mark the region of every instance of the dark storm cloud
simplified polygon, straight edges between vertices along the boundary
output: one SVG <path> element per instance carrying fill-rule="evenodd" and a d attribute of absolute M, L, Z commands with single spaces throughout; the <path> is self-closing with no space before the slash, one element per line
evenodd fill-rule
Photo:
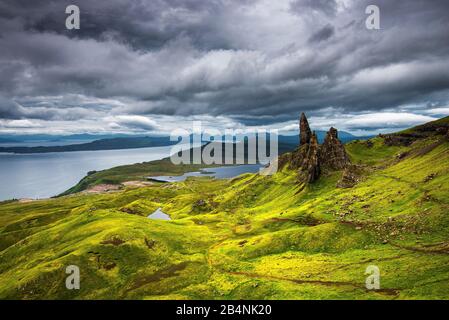
<path fill-rule="evenodd" d="M 12 101 L 4 98 L 0 96 L 0 119 L 18 119 L 23 116 L 23 113 L 21 113 L 17 105 Z"/>
<path fill-rule="evenodd" d="M 327 15 L 331 16 L 336 14 L 337 10 L 337 2 L 334 0 L 296 0 L 291 2 L 291 9 L 295 12 L 301 14 L 306 13 L 310 13 L 310 11 L 318 12 Z"/>
<path fill-rule="evenodd" d="M 246 125 L 262 125 L 287 121 L 295 118 L 302 110 L 316 116 L 327 107 L 348 114 L 356 114 L 429 104 L 447 106 L 449 101 L 449 25 L 447 21 L 449 2 L 444 0 L 375 0 L 293 0 L 278 1 L 260 0 L 232 1 L 218 0 L 86 1 L 49 1 L 3 0 L 0 5 L 0 119 L 33 119 L 55 121 L 70 121 L 77 119 L 108 121 L 114 125 L 152 130 L 156 128 L 145 116 L 168 115 L 181 118 L 193 115 L 225 116 Z M 65 6 L 75 4 L 81 8 L 81 30 L 65 30 Z M 365 7 L 374 3 L 381 8 L 381 30 L 366 30 L 365 25 Z M 418 114 L 426 110 L 413 109 Z M 115 115 L 113 120 L 102 120 Z"/>
<path fill-rule="evenodd" d="M 70 37 L 104 39 L 112 38 L 118 41 L 128 43 L 137 49 L 152 50 L 160 47 L 184 33 L 188 33 L 198 46 L 211 47 L 219 47 L 220 39 L 217 38 L 213 29 L 219 26 L 213 21 L 227 11 L 230 5 L 241 6 L 254 1 L 250 0 L 229 1 L 213 0 L 206 1 L 188 0 L 162 0 L 140 1 L 119 0 L 97 1 L 75 0 L 39 1 L 19 0 L 5 0 L 0 6 L 0 17 L 10 18 L 20 18 L 24 23 L 25 30 L 40 32 L 52 32 Z M 64 28 L 66 15 L 62 14 L 67 6 L 72 4 L 79 5 L 82 16 L 82 27 L 78 32 L 74 33 Z"/>
<path fill-rule="evenodd" d="M 327 25 L 314 34 L 310 37 L 309 42 L 318 42 L 327 40 L 331 37 L 332 37 L 335 32 L 335 30 L 333 26 L 329 25 Z"/>

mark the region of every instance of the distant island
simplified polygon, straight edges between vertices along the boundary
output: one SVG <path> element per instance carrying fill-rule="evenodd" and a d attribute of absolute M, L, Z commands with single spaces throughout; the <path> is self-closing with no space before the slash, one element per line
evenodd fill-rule
<path fill-rule="evenodd" d="M 119 137 L 104 138 L 82 143 L 53 146 L 12 146 L 0 147 L 0 153 L 31 154 L 41 153 L 62 152 L 89 151 L 110 150 L 131 149 L 169 146 L 179 143 L 176 141 L 171 141 L 169 136 L 147 136 L 141 137 L 117 136 Z M 96 135 L 74 135 L 66 137 L 57 136 L 53 137 L 46 135 L 43 135 L 34 137 L 32 136 L 25 138 L 29 141 L 68 141 L 80 139 L 81 140 L 93 139 Z M 282 151 L 289 151 L 294 149 L 298 145 L 299 141 L 298 135 L 280 135 L 278 143 Z M 340 132 L 340 138 L 344 143 L 356 140 L 361 140 L 371 138 L 369 137 L 358 137 L 346 132 Z M 3 137 L 0 137 L 0 143 L 10 143 L 23 141 L 24 137 L 20 137 L 16 140 Z M 318 141 L 323 141 L 326 134 L 326 131 L 316 131 Z"/>
<path fill-rule="evenodd" d="M 85 143 L 56 146 L 38 146 L 34 147 L 22 146 L 0 147 L 0 152 L 6 153 L 29 154 L 39 153 L 62 152 L 87 151 L 110 150 L 129 149 L 140 148 L 155 147 L 168 146 L 178 143 L 171 141 L 169 137 L 124 137 L 122 138 L 115 138 L 95 140 L 95 141 Z"/>

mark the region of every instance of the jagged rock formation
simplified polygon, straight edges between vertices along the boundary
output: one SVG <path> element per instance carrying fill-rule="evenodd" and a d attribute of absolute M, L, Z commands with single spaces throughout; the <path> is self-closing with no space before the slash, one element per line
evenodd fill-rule
<path fill-rule="evenodd" d="M 319 177 L 321 173 L 320 158 L 320 151 L 316 134 L 314 132 L 311 137 L 310 142 L 308 146 L 307 156 L 305 157 L 303 162 L 302 169 L 306 174 L 306 181 L 309 183 L 316 181 Z"/>
<path fill-rule="evenodd" d="M 279 167 L 281 168 L 288 164 L 291 169 L 298 170 L 299 180 L 306 183 L 312 183 L 318 179 L 323 171 L 336 170 L 341 170 L 346 168 L 351 163 L 342 143 L 338 138 L 338 132 L 335 128 L 331 128 L 326 137 L 324 143 L 320 146 L 315 132 L 312 133 L 306 117 L 302 112 L 300 119 L 300 145 L 294 152 L 280 157 L 279 162 Z"/>
<path fill-rule="evenodd" d="M 312 137 L 312 133 L 307 119 L 304 113 L 302 113 L 300 119 L 299 130 L 300 128 L 300 145 L 304 145 L 310 143 L 310 141 Z"/>
<path fill-rule="evenodd" d="M 329 131 L 326 136 L 323 144 L 321 148 L 322 165 L 334 170 L 341 170 L 345 168 L 350 162 L 344 147 L 340 140 L 338 138 L 338 130 L 332 127 Z"/>

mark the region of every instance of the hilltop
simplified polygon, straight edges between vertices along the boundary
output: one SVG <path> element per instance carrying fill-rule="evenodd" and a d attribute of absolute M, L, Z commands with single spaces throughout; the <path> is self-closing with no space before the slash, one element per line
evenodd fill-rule
<path fill-rule="evenodd" d="M 280 157 L 281 170 L 271 177 L 248 173 L 228 181 L 194 177 L 178 183 L 154 184 L 143 187 L 129 186 L 119 191 L 101 194 L 75 194 L 54 199 L 22 203 L 14 201 L 4 202 L 0 206 L 0 298 L 13 299 L 250 299 L 449 299 L 449 199 L 449 117 L 392 135 L 379 136 L 365 141 L 353 141 L 344 145 L 338 140 L 338 132 L 329 129 L 328 142 L 319 143 L 311 130 L 303 130 L 303 143 L 294 150 Z M 78 265 L 81 271 L 81 290 L 71 292 L 65 288 L 65 266 Z M 365 288 L 365 270 L 370 265 L 378 266 L 381 273 L 381 290 L 369 291 Z M 159 208 L 169 214 L 172 221 L 149 220 L 146 216 Z"/>

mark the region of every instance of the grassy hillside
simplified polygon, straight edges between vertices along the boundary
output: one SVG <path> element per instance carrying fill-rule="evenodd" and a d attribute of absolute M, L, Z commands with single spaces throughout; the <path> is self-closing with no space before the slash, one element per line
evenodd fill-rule
<path fill-rule="evenodd" d="M 116 167 L 109 169 L 100 171 L 92 172 L 82 179 L 78 184 L 61 194 L 61 196 L 67 195 L 83 191 L 91 187 L 102 184 L 120 184 L 127 181 L 147 181 L 149 176 L 177 175 L 181 175 L 188 172 L 197 171 L 202 168 L 208 167 L 205 165 L 196 165 L 192 164 L 174 165 L 169 158 L 165 159 Z"/>
<path fill-rule="evenodd" d="M 272 177 L 247 174 L 231 180 L 215 180 L 205 177 L 172 184 L 156 184 L 140 188 L 127 188 L 119 192 L 89 195 L 82 194 L 28 203 L 7 202 L 0 205 L 0 299 L 21 299 L 449 299 L 449 142 L 447 138 L 432 132 L 406 146 L 386 145 L 383 137 L 365 141 L 351 142 L 346 147 L 353 163 L 359 166 L 359 183 L 351 188 L 336 188 L 342 172 L 331 172 L 299 192 L 297 173 L 287 167 Z M 81 289 L 73 291 L 65 289 L 65 268 L 69 265 L 78 265 L 81 271 Z M 365 289 L 365 270 L 370 265 L 378 266 L 381 273 L 381 290 L 369 291 Z M 159 207 L 171 216 L 172 221 L 151 220 L 145 217 Z"/>

